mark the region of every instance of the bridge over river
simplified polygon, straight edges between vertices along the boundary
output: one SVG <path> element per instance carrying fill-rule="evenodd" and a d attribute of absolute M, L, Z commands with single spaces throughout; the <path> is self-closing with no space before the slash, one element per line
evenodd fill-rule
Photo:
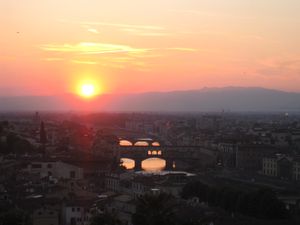
<path fill-rule="evenodd" d="M 212 164 L 216 162 L 217 156 L 217 151 L 213 150 L 200 146 L 178 146 L 162 145 L 157 141 L 143 139 L 137 141 L 132 144 L 133 142 L 126 140 L 121 140 L 118 149 L 118 155 L 120 159 L 124 158 L 134 160 L 135 164 L 134 169 L 137 170 L 142 170 L 142 162 L 150 158 L 157 158 L 165 160 L 165 169 L 170 170 L 174 169 L 178 162 L 184 162 L 188 164 L 189 162 L 201 164 Z"/>

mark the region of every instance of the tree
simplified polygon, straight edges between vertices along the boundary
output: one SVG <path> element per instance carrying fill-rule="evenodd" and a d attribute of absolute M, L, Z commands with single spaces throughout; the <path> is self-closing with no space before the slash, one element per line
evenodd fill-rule
<path fill-rule="evenodd" d="M 9 133 L 7 136 L 7 139 L 3 149 L 2 152 L 7 154 L 12 153 L 17 154 L 21 154 L 28 153 L 33 151 L 33 147 L 30 142 L 25 139 L 22 138 L 13 133 Z"/>
<path fill-rule="evenodd" d="M 119 220 L 113 215 L 108 213 L 105 213 L 101 214 L 96 214 L 96 215 L 92 217 L 90 225 L 119 225 L 121 224 Z"/>
<path fill-rule="evenodd" d="M 198 181 L 194 181 L 196 182 L 191 182 L 185 185 L 181 193 L 183 198 L 196 197 L 198 197 L 200 201 L 205 201 L 205 203 L 208 199 L 207 193 L 208 191 L 208 187 L 202 183 Z"/>
<path fill-rule="evenodd" d="M 175 212 L 175 202 L 174 197 L 170 195 L 165 193 L 161 193 L 157 195 L 151 194 L 146 194 L 138 199 L 138 202 L 136 208 L 136 213 L 132 216 L 132 221 L 134 225 L 170 225 L 175 224 L 174 218 Z"/>
<path fill-rule="evenodd" d="M 277 199 L 276 194 L 272 190 L 268 189 L 260 189 L 257 193 L 257 199 L 259 199 L 257 203 L 258 207 L 257 206 L 258 210 L 257 215 L 263 218 L 267 218 L 284 219 L 289 217 L 288 212 L 285 207 L 285 206 L 282 202 Z"/>
<path fill-rule="evenodd" d="M 0 225 L 29 225 L 30 223 L 29 216 L 23 211 L 18 209 L 14 209 L 0 214 Z"/>
<path fill-rule="evenodd" d="M 211 206 L 215 206 L 220 207 L 230 212 L 238 212 L 246 215 L 251 216 L 258 218 L 275 219 L 286 219 L 290 216 L 283 203 L 276 197 L 276 193 L 269 189 L 262 189 L 255 191 L 250 191 L 248 192 L 231 187 L 211 187 L 204 184 L 198 181 L 188 183 L 183 189 L 182 196 L 185 198 L 194 197 L 198 197 L 202 201 L 206 201 Z"/>

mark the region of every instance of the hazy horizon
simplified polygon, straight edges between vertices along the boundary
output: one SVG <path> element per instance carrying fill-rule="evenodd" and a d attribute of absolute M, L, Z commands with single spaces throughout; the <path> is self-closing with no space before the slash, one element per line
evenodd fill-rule
<path fill-rule="evenodd" d="M 96 111 L 167 111 L 171 112 L 182 111 L 188 112 L 193 111 L 273 111 L 300 112 L 300 93 L 279 91 L 270 89 L 258 88 L 226 87 L 228 88 L 206 88 L 199 90 L 164 92 L 155 92 L 124 94 L 105 94 L 84 99 L 78 95 L 72 94 L 48 96 L 38 96 L 0 97 L 0 111 L 12 110 L 71 110 Z"/>
<path fill-rule="evenodd" d="M 94 96 L 93 99 L 83 99 L 83 101 L 90 101 L 94 99 L 98 98 L 102 96 L 114 95 L 118 96 L 127 95 L 139 95 L 157 93 L 163 94 L 165 93 L 188 92 L 199 92 L 204 91 L 225 90 L 230 90 L 230 89 L 234 90 L 245 89 L 245 90 L 250 89 L 260 89 L 272 91 L 276 91 L 288 93 L 293 93 L 300 94 L 300 91 L 289 91 L 277 89 L 268 88 L 255 86 L 244 86 L 246 87 L 240 86 L 226 86 L 222 87 L 205 87 L 197 89 L 188 89 L 174 90 L 156 91 L 138 92 L 115 93 L 102 93 Z M 64 92 L 66 93 L 43 95 L 14 95 L 0 95 L 0 98 L 8 98 L 13 97 L 11 98 L 26 97 L 53 97 L 58 96 L 71 95 L 75 97 L 82 98 L 76 93 L 68 92 Z"/>

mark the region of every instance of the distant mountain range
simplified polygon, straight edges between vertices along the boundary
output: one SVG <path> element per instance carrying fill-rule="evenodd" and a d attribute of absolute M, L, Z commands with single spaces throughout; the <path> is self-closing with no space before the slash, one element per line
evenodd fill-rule
<path fill-rule="evenodd" d="M 23 111 L 44 110 L 55 111 L 59 110 L 68 111 L 134 111 L 175 111 L 179 112 L 196 111 L 278 111 L 300 111 L 300 93 L 287 92 L 261 88 L 251 87 L 247 88 L 241 87 L 226 87 L 224 88 L 204 88 L 200 90 L 161 92 L 153 92 L 137 94 L 127 94 L 121 95 L 105 94 L 91 100 L 83 100 L 77 96 L 69 94 L 58 96 L 31 96 L 9 97 L 0 97 L 0 111 Z"/>

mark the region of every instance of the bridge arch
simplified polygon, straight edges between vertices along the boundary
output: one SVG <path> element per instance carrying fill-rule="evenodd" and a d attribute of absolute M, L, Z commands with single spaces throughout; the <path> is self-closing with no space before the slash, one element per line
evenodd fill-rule
<path fill-rule="evenodd" d="M 129 169 L 133 169 L 135 168 L 135 164 L 136 164 L 134 159 L 126 158 L 121 158 L 120 160 L 122 164 L 126 169 L 131 170 Z"/>
<path fill-rule="evenodd" d="M 148 171 L 160 171 L 165 169 L 167 165 L 167 160 L 166 160 L 162 158 L 154 157 L 150 157 L 152 158 L 147 158 L 141 161 L 141 166 L 142 168 L 147 170 Z"/>
<path fill-rule="evenodd" d="M 122 146 L 133 146 L 133 143 L 131 141 L 124 139 L 120 139 L 119 141 L 119 145 Z"/>
<path fill-rule="evenodd" d="M 161 146 L 159 142 L 157 141 L 155 141 L 150 144 L 155 147 Z"/>
<path fill-rule="evenodd" d="M 149 142 L 148 141 L 140 140 L 138 142 L 137 140 L 134 144 L 134 146 L 149 146 Z"/>

